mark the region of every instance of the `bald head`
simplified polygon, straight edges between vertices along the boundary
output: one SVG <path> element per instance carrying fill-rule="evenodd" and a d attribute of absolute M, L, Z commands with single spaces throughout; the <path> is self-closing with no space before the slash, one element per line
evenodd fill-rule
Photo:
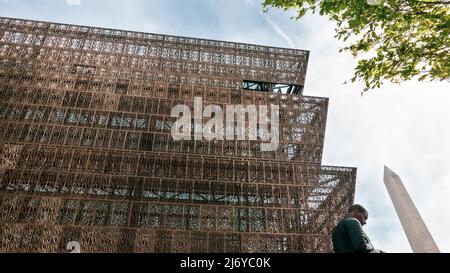
<path fill-rule="evenodd" d="M 355 204 L 350 207 L 348 211 L 348 216 L 351 217 L 356 218 L 362 224 L 360 225 L 365 225 L 368 218 L 368 211 L 362 206 L 358 204 Z"/>

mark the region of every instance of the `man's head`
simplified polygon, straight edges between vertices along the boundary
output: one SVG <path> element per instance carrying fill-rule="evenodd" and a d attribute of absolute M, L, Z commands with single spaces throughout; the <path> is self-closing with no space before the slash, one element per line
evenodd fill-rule
<path fill-rule="evenodd" d="M 363 206 L 356 204 L 354 205 L 353 205 L 349 208 L 348 215 L 350 217 L 356 218 L 362 224 L 360 225 L 365 225 L 368 218 L 368 213 L 366 209 Z"/>

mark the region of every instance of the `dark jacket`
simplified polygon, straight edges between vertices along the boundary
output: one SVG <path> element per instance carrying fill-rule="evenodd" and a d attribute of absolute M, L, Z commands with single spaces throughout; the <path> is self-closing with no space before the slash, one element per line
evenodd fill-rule
<path fill-rule="evenodd" d="M 361 223 L 355 218 L 348 217 L 344 219 L 339 222 L 333 231 L 332 238 L 333 246 L 335 253 L 379 253 L 380 251 L 375 249 L 366 234 L 363 230 Z"/>

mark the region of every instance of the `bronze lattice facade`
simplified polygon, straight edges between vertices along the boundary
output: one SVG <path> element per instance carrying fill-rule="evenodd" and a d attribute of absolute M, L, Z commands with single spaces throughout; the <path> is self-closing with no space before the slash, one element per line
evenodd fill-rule
<path fill-rule="evenodd" d="M 0 17 L 0 252 L 67 252 L 66 246 L 69 241 L 78 241 L 83 252 L 331 252 L 330 231 L 352 203 L 355 189 L 356 168 L 321 166 L 327 113 L 328 99 L 302 95 L 309 53 L 305 51 L 217 41 L 12 19 Z M 170 130 L 174 120 L 170 115 L 172 107 L 179 104 L 193 105 L 194 97 L 202 97 L 204 102 L 224 106 L 230 104 L 280 105 L 280 142 L 278 150 L 271 152 L 260 151 L 261 141 L 246 140 L 174 141 Z M 275 89 L 284 84 L 287 88 Z"/>

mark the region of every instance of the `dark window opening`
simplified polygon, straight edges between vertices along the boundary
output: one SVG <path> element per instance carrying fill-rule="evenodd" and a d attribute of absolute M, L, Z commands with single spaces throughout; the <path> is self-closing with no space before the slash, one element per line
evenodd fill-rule
<path fill-rule="evenodd" d="M 243 88 L 244 90 L 248 90 L 264 92 L 268 92 L 282 94 L 287 94 L 302 95 L 303 93 L 303 86 L 298 85 L 286 84 L 274 83 L 264 82 L 248 81 L 244 81 L 243 84 Z"/>
<path fill-rule="evenodd" d="M 119 79 L 116 84 L 116 94 L 127 94 L 128 89 L 129 85 L 129 80 L 121 80 Z"/>

